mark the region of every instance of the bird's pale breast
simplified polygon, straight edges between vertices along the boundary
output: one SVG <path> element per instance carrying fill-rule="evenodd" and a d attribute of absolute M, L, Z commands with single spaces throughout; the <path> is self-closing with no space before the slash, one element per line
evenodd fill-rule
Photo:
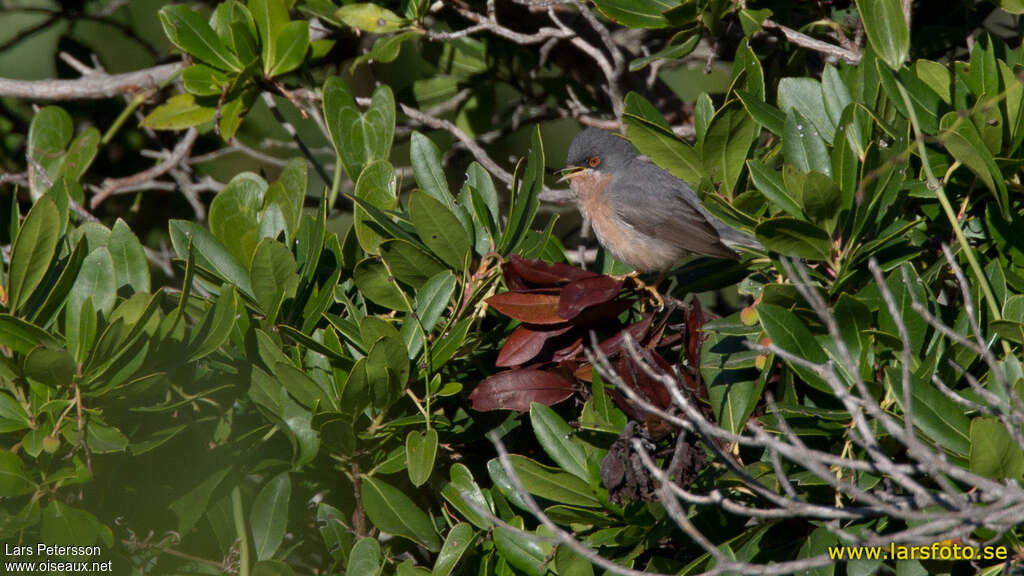
<path fill-rule="evenodd" d="M 603 191 L 612 180 L 612 175 L 580 175 L 572 180 L 571 187 L 575 194 L 580 212 L 590 223 L 600 243 L 620 261 L 638 270 L 647 272 L 668 270 L 685 254 L 671 244 L 655 239 L 625 222 L 616 213 Z"/>

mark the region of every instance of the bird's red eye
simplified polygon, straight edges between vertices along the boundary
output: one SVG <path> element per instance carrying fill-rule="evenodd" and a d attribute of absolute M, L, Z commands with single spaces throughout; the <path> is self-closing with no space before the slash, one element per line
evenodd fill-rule
<path fill-rule="evenodd" d="M 594 156 L 589 159 L 588 163 L 590 167 L 594 168 L 598 167 L 601 163 L 601 158 L 598 156 Z"/>

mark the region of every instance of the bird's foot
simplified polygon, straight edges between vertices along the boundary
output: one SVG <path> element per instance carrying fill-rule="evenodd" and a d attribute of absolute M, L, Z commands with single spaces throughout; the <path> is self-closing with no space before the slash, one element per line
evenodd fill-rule
<path fill-rule="evenodd" d="M 618 280 L 622 281 L 625 285 L 631 286 L 634 291 L 645 294 L 653 306 L 655 310 L 660 310 L 664 308 L 665 302 L 663 298 L 657 289 L 657 284 L 653 285 L 646 284 L 640 277 L 640 273 L 634 270 L 628 274 L 613 276 Z"/>

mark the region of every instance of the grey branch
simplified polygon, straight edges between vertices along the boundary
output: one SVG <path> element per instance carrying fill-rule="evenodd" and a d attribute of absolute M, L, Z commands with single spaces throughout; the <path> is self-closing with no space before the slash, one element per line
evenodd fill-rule
<path fill-rule="evenodd" d="M 50 101 L 104 99 L 158 88 L 183 69 L 184 63 L 176 62 L 120 74 L 95 73 L 76 79 L 20 80 L 0 78 L 0 96 L 34 100 Z"/>
<path fill-rule="evenodd" d="M 150 168 L 127 177 L 108 179 L 104 181 L 102 188 L 91 200 L 90 206 L 93 210 L 110 196 L 119 192 L 125 191 L 146 182 L 157 179 L 185 160 L 198 136 L 198 131 L 194 128 L 189 128 L 170 154 L 165 160 Z"/>
<path fill-rule="evenodd" d="M 839 58 L 851 64 L 857 64 L 861 58 L 860 54 L 833 44 L 819 40 L 780 24 L 770 19 L 765 19 L 762 24 L 763 28 L 770 30 L 777 30 L 783 34 L 787 41 L 795 45 L 821 53 Z"/>

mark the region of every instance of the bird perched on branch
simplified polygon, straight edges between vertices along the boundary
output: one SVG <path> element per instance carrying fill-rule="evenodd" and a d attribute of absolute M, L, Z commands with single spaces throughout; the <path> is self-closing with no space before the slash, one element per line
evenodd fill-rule
<path fill-rule="evenodd" d="M 600 243 L 620 261 L 641 272 L 660 272 L 663 276 L 686 255 L 695 254 L 727 259 L 739 259 L 735 246 L 761 249 L 760 244 L 751 236 L 732 229 L 706 211 L 693 190 L 685 183 L 640 155 L 633 145 L 622 137 L 600 129 L 588 128 L 576 135 L 568 153 L 566 174 L 560 179 L 569 181 L 581 214 L 589 221 Z"/>

